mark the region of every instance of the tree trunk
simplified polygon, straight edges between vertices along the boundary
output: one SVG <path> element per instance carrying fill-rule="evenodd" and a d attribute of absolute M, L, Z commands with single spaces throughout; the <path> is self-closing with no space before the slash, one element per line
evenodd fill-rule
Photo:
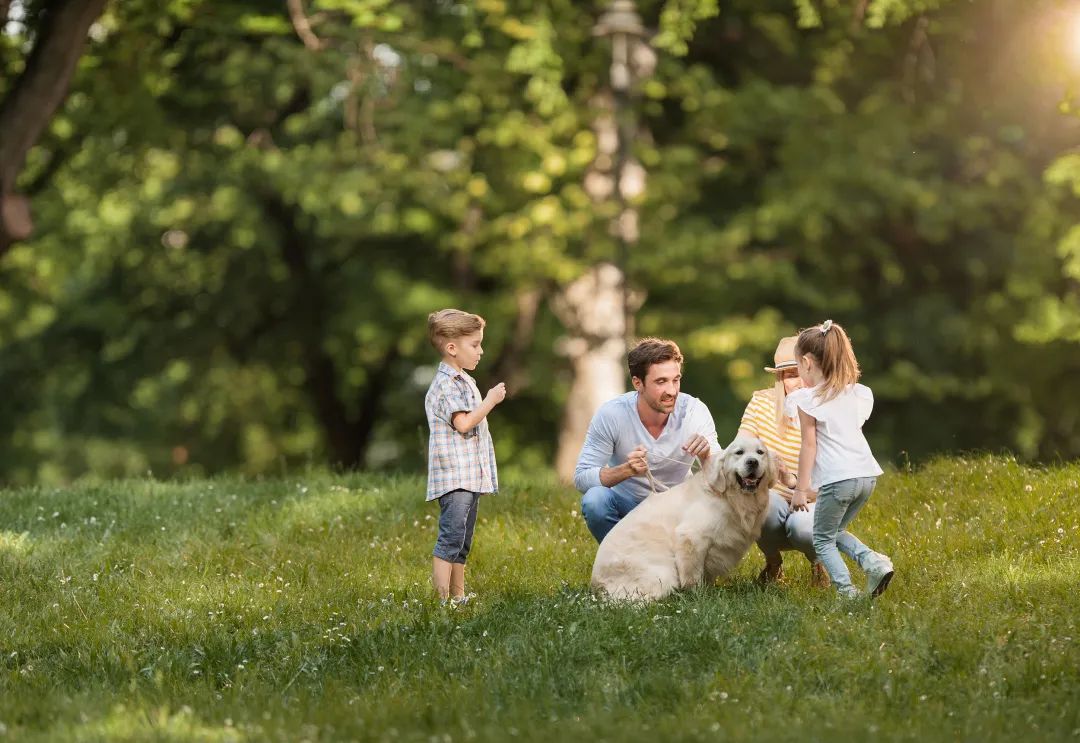
<path fill-rule="evenodd" d="M 517 309 L 513 332 L 491 367 L 492 371 L 490 378 L 495 382 L 506 382 L 508 394 L 513 394 L 528 386 L 530 380 L 528 368 L 525 364 L 527 352 L 532 343 L 535 332 L 538 311 L 543 297 L 541 290 L 534 288 L 518 289 L 514 296 Z"/>
<path fill-rule="evenodd" d="M 591 418 L 601 404 L 626 391 L 627 372 L 625 362 L 627 328 L 625 324 L 623 274 L 615 265 L 605 263 L 596 266 L 569 285 L 553 299 L 552 308 L 568 332 L 560 344 L 560 351 L 569 357 L 573 370 L 573 377 L 560 433 L 554 469 L 563 482 L 572 482 L 575 467 Z M 640 294 L 629 294 L 626 301 L 631 311 L 639 307 L 643 298 Z"/>
<path fill-rule="evenodd" d="M 25 68 L 4 100 L 0 102 L 0 254 L 6 251 L 14 241 L 27 238 L 33 229 L 27 200 L 14 192 L 15 181 L 25 162 L 27 154 L 38 140 L 65 97 L 78 60 L 82 53 L 88 29 L 104 10 L 107 0 L 51 0 L 42 11 L 40 28 L 36 31 L 34 45 L 27 59 Z"/>
<path fill-rule="evenodd" d="M 264 211 L 280 228 L 282 257 L 291 275 L 295 300 L 290 311 L 291 320 L 296 323 L 303 347 L 305 374 L 304 387 L 314 406 L 315 414 L 322 428 L 332 464 L 348 468 L 360 468 L 364 465 L 382 400 L 391 382 L 390 369 L 400 354 L 396 346 L 390 346 L 380 360 L 367 370 L 368 386 L 360 400 L 358 415 L 350 415 L 348 406 L 339 391 L 340 375 L 334 360 L 323 348 L 327 325 L 327 312 L 321 280 L 307 258 L 311 241 L 298 225 L 296 209 L 274 194 L 264 196 Z"/>

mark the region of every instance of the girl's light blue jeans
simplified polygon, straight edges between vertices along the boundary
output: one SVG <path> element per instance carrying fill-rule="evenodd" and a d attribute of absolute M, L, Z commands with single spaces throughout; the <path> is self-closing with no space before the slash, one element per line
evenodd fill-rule
<path fill-rule="evenodd" d="M 864 571 L 873 564 L 877 554 L 845 529 L 867 502 L 876 484 L 876 477 L 850 479 L 828 484 L 819 488 L 813 523 L 813 544 L 818 557 L 824 565 L 838 593 L 846 595 L 858 594 L 858 590 L 852 585 L 849 571 L 840 553 L 842 552 L 856 562 Z"/>

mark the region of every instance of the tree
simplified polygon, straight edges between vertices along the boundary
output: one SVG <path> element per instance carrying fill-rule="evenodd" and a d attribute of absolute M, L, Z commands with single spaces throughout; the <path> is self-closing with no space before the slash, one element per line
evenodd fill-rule
<path fill-rule="evenodd" d="M 83 50 L 88 29 L 104 10 L 107 0 L 41 0 L 37 3 L 19 4 L 29 19 L 25 27 L 32 41 L 29 53 L 18 62 L 22 70 L 0 100 L 0 232 L 0 255 L 7 251 L 12 242 L 26 238 L 31 234 L 32 226 L 28 199 L 16 191 L 16 181 L 30 150 L 38 140 L 67 93 L 77 62 Z M 4 0 L 0 5 L 0 29 L 6 25 L 12 6 L 11 0 Z M 17 52 L 21 39 L 11 40 L 4 38 L 5 58 Z M 11 67 L 10 59 L 5 59 L 5 67 Z"/>
<path fill-rule="evenodd" d="M 307 2 L 272 8 L 253 0 L 130 0 L 107 9 L 63 106 L 27 157 L 22 189 L 34 197 L 38 231 L 0 262 L 0 386 L 13 393 L 0 398 L 0 471 L 13 480 L 60 479 L 88 471 L 111 474 L 240 468 L 253 473 L 315 461 L 414 470 L 425 461 L 422 395 L 435 361 L 424 336 L 425 314 L 439 306 L 464 305 L 490 320 L 480 383 L 507 378 L 514 394 L 492 414 L 503 466 L 542 467 L 576 453 L 571 416 L 582 425 L 598 402 L 575 355 L 622 331 L 588 307 L 600 297 L 614 308 L 612 201 L 593 198 L 583 185 L 607 153 L 600 141 L 610 52 L 589 33 L 601 6 L 568 2 Z M 648 188 L 636 203 L 642 237 L 625 265 L 638 298 L 637 332 L 675 337 L 686 351 L 685 389 L 709 403 L 722 436 L 732 432 L 778 336 L 830 316 L 848 326 L 879 406 L 868 432 L 883 459 L 963 447 L 1015 447 L 1033 457 L 1080 451 L 1067 423 L 1080 409 L 1053 391 L 1077 359 L 1076 343 L 1051 329 L 1074 292 L 1057 248 L 1076 219 L 1063 164 L 1046 171 L 1075 141 L 1075 123 L 1057 113 L 1056 82 L 1027 74 L 1029 2 L 867 3 L 854 5 L 733 0 L 715 18 L 708 2 L 640 2 L 660 53 L 656 74 L 640 87 L 642 132 L 631 154 L 649 171 Z M 625 385 L 620 353 L 595 367 Z"/>

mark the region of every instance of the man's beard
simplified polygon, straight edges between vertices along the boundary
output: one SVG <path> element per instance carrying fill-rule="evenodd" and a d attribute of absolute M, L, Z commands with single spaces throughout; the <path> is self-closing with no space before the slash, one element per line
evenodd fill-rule
<path fill-rule="evenodd" d="M 674 403 L 678 396 L 672 396 L 667 402 L 663 401 L 663 397 L 654 401 L 647 399 L 647 403 L 654 411 L 662 413 L 668 413 L 674 407 Z"/>

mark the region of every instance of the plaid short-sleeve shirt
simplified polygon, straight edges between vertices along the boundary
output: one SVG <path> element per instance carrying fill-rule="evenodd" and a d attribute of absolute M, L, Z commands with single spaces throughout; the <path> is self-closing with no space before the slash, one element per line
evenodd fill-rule
<path fill-rule="evenodd" d="M 477 493 L 495 493 L 498 489 L 496 463 L 493 443 L 486 418 L 464 435 L 453 428 L 452 417 L 455 412 L 472 412 L 483 400 L 473 379 L 463 371 L 459 372 L 442 361 L 425 397 L 425 409 L 430 431 L 429 440 L 427 500 L 434 500 L 451 491 L 461 489 Z"/>

